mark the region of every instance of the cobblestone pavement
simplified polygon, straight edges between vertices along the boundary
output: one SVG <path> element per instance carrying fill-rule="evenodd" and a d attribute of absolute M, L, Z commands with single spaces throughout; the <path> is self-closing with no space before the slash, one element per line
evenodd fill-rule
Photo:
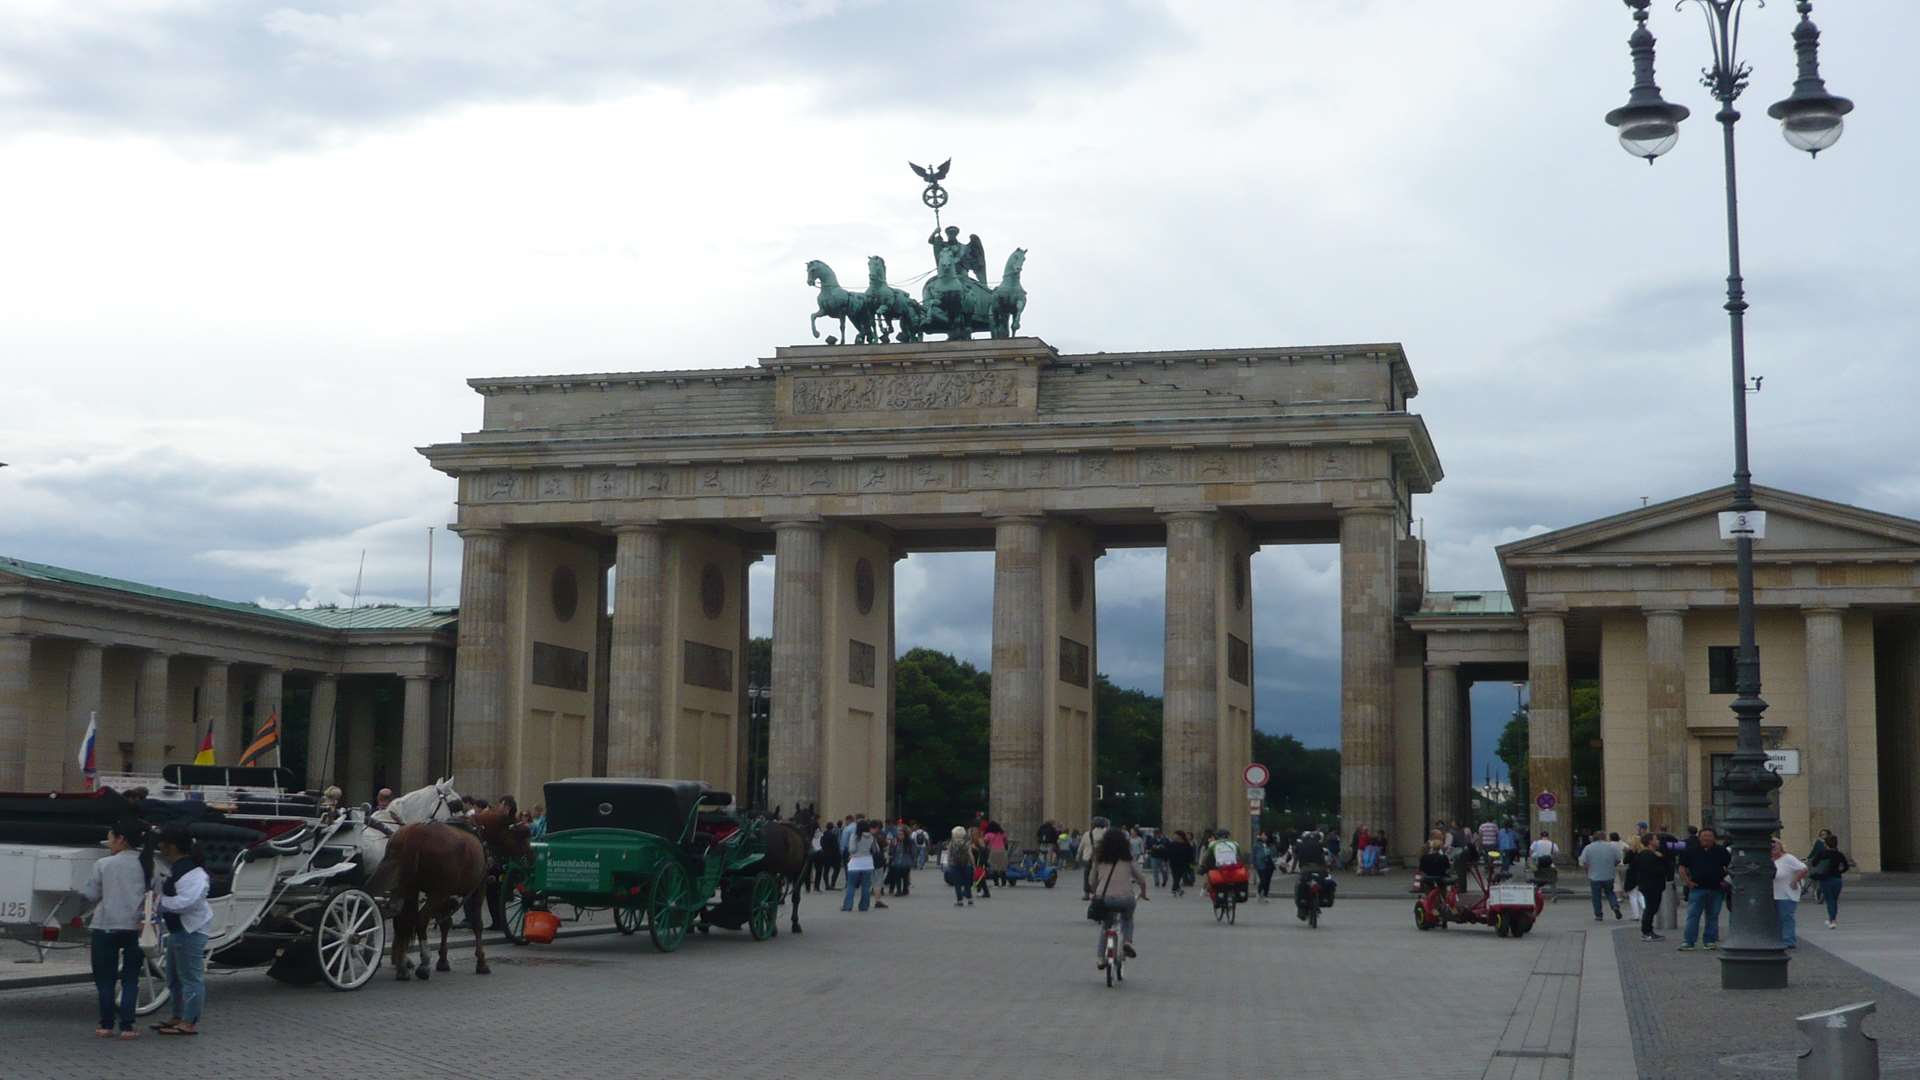
<path fill-rule="evenodd" d="M 1661 943 L 1644 943 L 1633 933 L 1619 933 L 1615 940 L 1639 1075 L 1644 1078 L 1783 1077 L 1797 1074 L 1797 1055 L 1806 1045 L 1794 1021 L 1799 1016 L 1860 1001 L 1876 1000 L 1878 1012 L 1864 1023 L 1868 1033 L 1879 1039 L 1883 1075 L 1920 1077 L 1920 997 L 1841 959 L 1811 942 L 1813 935 L 1804 929 L 1790 968 L 1790 986 L 1782 991 L 1723 992 L 1716 952 L 1677 953 L 1677 935 Z"/>
<path fill-rule="evenodd" d="M 847 914 L 809 893 L 802 911 L 806 934 L 757 943 L 736 932 L 691 937 L 675 955 L 656 955 L 645 937 L 587 936 L 540 947 L 490 949 L 495 974 L 478 978 L 466 953 L 428 984 L 393 982 L 386 973 L 353 994 L 283 986 L 254 971 L 212 977 L 204 1034 L 191 1039 L 148 1037 L 126 1044 L 92 1039 L 92 988 L 64 987 L 0 993 L 0 1077 L 25 1079 L 177 1075 L 209 1080 L 328 1076 L 612 1078 L 616 1077 L 1065 1077 L 1124 1066 L 1151 1076 L 1482 1077 L 1545 952 L 1584 930 L 1579 906 L 1558 904 L 1533 936 L 1508 942 L 1481 928 L 1417 933 L 1406 901 L 1346 898 L 1315 932 L 1296 922 L 1288 905 L 1248 905 L 1236 926 L 1217 925 L 1197 894 L 1178 901 L 1158 891 L 1141 909 L 1136 960 L 1122 988 L 1108 990 L 1094 968 L 1094 932 L 1077 890 L 1021 887 L 962 910 L 931 888 L 880 911 Z"/>

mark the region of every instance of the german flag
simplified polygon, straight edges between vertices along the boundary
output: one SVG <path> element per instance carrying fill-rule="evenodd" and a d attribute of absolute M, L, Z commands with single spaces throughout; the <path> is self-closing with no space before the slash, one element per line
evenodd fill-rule
<path fill-rule="evenodd" d="M 265 755 L 274 750 L 279 741 L 279 721 L 277 709 L 273 709 L 258 730 L 253 741 L 248 745 L 239 758 L 238 766 L 247 767 L 261 764 Z"/>

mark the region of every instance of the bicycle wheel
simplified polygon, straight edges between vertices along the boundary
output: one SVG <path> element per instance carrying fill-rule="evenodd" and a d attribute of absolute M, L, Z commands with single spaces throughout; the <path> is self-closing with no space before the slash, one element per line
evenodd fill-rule
<path fill-rule="evenodd" d="M 1320 903 L 1317 894 L 1309 900 L 1308 911 L 1308 923 L 1310 928 L 1317 929 L 1318 919 L 1320 911 Z"/>
<path fill-rule="evenodd" d="M 1111 988 L 1115 985 L 1119 958 L 1113 948 L 1114 935 L 1110 928 L 1103 940 L 1103 949 L 1106 960 L 1105 973 L 1107 986 Z"/>
<path fill-rule="evenodd" d="M 1237 915 L 1237 902 L 1230 900 L 1226 912 L 1226 922 L 1230 925 L 1235 923 Z"/>

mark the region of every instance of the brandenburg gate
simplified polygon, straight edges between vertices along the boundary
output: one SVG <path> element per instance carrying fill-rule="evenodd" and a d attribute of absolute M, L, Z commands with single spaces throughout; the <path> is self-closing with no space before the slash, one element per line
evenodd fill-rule
<path fill-rule="evenodd" d="M 1345 821 L 1418 826 L 1424 766 L 1415 704 L 1411 747 L 1395 770 L 1396 694 L 1420 696 L 1418 641 L 1396 640 L 1396 616 L 1418 607 L 1422 554 L 1409 533 L 1411 496 L 1430 491 L 1442 472 L 1422 419 L 1408 410 L 1418 386 L 1397 344 L 1064 355 L 1034 337 L 782 347 L 753 367 L 471 380 L 485 404 L 479 430 L 421 452 L 456 480 L 464 556 L 452 748 L 463 790 L 528 793 L 551 777 L 589 773 L 696 778 L 745 791 L 747 566 L 768 553 L 775 557 L 769 804 L 814 804 L 824 816 L 888 811 L 893 762 L 894 564 L 910 552 L 993 550 L 990 812 L 1020 838 L 1044 819 L 1081 824 L 1092 814 L 1097 647 L 1094 562 L 1109 547 L 1166 546 L 1164 827 L 1248 826 L 1240 772 L 1251 757 L 1254 640 L 1249 558 L 1260 544 L 1339 543 L 1341 588 L 1343 804 Z"/>

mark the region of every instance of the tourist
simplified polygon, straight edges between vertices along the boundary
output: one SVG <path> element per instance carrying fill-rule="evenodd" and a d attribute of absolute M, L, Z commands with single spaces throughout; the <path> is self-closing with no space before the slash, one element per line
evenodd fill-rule
<path fill-rule="evenodd" d="M 1171 888 L 1173 895 L 1177 897 L 1183 895 L 1185 886 L 1191 883 L 1192 866 L 1195 858 L 1195 849 L 1186 831 L 1176 831 L 1167 848 L 1167 856 L 1172 884 Z"/>
<path fill-rule="evenodd" d="M 1578 857 L 1579 864 L 1586 868 L 1592 906 L 1595 921 L 1603 921 L 1602 906 L 1603 896 L 1617 920 L 1624 918 L 1615 889 L 1616 871 L 1621 861 L 1621 850 L 1615 843 L 1605 840 L 1591 840 L 1581 851 Z"/>
<path fill-rule="evenodd" d="M 855 892 L 859 892 L 859 910 L 866 913 L 872 903 L 872 879 L 875 866 L 875 841 L 866 821 L 855 822 L 851 841 L 846 850 L 846 883 L 842 911 L 853 911 Z"/>
<path fill-rule="evenodd" d="M 1697 946 L 1709 950 L 1717 949 L 1719 937 L 1718 917 L 1731 858 L 1729 850 L 1718 845 L 1716 831 L 1709 827 L 1696 831 L 1697 845 L 1682 853 L 1677 872 L 1681 885 L 1688 890 L 1688 906 L 1681 951 L 1693 951 Z M 1703 939 L 1700 924 L 1704 912 L 1706 925 Z"/>
<path fill-rule="evenodd" d="M 378 790 L 375 799 L 375 809 L 378 810 L 386 809 L 395 796 L 391 788 L 383 787 Z"/>
<path fill-rule="evenodd" d="M 1148 881 L 1133 861 L 1131 846 L 1123 830 L 1111 829 L 1103 834 L 1101 843 L 1085 873 L 1084 890 L 1088 897 L 1099 901 L 1119 920 L 1124 956 L 1133 958 L 1137 955 L 1134 945 L 1134 916 L 1137 905 L 1135 891 L 1137 886 L 1139 899 L 1147 899 Z M 1096 941 L 1097 969 L 1104 970 L 1107 966 L 1104 947 L 1105 925 L 1102 921 L 1100 935 Z M 1124 875 L 1118 873 L 1123 866 L 1126 871 Z"/>
<path fill-rule="evenodd" d="M 955 825 L 951 832 L 951 838 L 946 847 L 945 862 L 945 880 L 954 890 L 956 906 L 972 906 L 973 859 L 972 848 L 965 828 Z"/>
<path fill-rule="evenodd" d="M 107 836 L 108 856 L 93 863 L 88 879 L 78 891 L 88 901 L 96 904 L 88 920 L 92 976 L 97 990 L 99 1023 L 94 1034 L 100 1038 L 110 1038 L 117 1032 L 122 1040 L 138 1037 L 135 1021 L 139 979 L 144 958 L 139 938 L 144 920 L 143 905 L 152 878 L 152 859 L 136 850 L 144 841 L 147 827 L 130 816 L 109 829 Z"/>
<path fill-rule="evenodd" d="M 1500 850 L 1499 845 L 1499 828 L 1490 816 L 1482 822 L 1477 831 L 1478 846 L 1481 852 L 1488 853 Z"/>
<path fill-rule="evenodd" d="M 1386 865 L 1384 859 L 1384 853 L 1387 847 L 1388 839 L 1385 830 L 1377 830 L 1370 836 L 1370 848 L 1372 868 L 1372 873 L 1376 876 L 1386 874 Z"/>
<path fill-rule="evenodd" d="M 916 860 L 915 869 L 924 869 L 929 859 L 930 836 L 926 829 L 916 820 L 910 834 L 915 846 Z"/>
<path fill-rule="evenodd" d="M 173 1019 L 155 1028 L 162 1035 L 196 1036 L 204 1005 L 204 951 L 213 916 L 207 899 L 211 883 L 186 824 L 170 824 L 160 831 L 157 853 L 171 865 L 155 903 L 168 928 L 165 943 L 168 984 L 175 1006 Z"/>
<path fill-rule="evenodd" d="M 1333 826 L 1318 830 L 1324 837 L 1323 849 L 1326 866 L 1330 869 L 1340 866 L 1340 846 L 1338 834 Z"/>
<path fill-rule="evenodd" d="M 1359 863 L 1358 873 L 1363 876 L 1371 875 L 1373 866 L 1372 857 L 1372 840 L 1369 828 L 1365 825 L 1360 825 L 1355 830 L 1352 839 L 1352 846 Z"/>
<path fill-rule="evenodd" d="M 1424 891 L 1444 888 L 1450 879 L 1451 861 L 1447 855 L 1444 833 L 1436 829 L 1430 832 L 1425 851 L 1421 856 L 1417 867 L 1420 887 Z"/>
<path fill-rule="evenodd" d="M 544 837 L 548 827 L 545 804 L 536 804 L 533 811 L 533 816 L 531 824 L 530 839 L 537 840 Z"/>
<path fill-rule="evenodd" d="M 996 885 L 1004 886 L 1008 884 L 1006 873 L 1008 865 L 1008 839 L 1005 830 L 997 821 L 989 820 L 983 831 L 983 839 L 988 852 L 988 863 L 989 873 Z"/>
<path fill-rule="evenodd" d="M 1628 858 L 1626 873 L 1627 885 L 1637 899 L 1635 907 L 1639 916 L 1643 941 L 1654 942 L 1666 940 L 1654 930 L 1654 919 L 1660 909 L 1669 882 L 1673 877 L 1673 865 L 1671 855 L 1651 833 L 1640 836 L 1640 844 Z"/>
<path fill-rule="evenodd" d="M 1145 842 L 1137 826 L 1128 827 L 1127 831 L 1134 862 L 1138 865 L 1142 862 L 1144 856 Z"/>
<path fill-rule="evenodd" d="M 981 824 L 977 823 L 968 830 L 968 837 L 973 857 L 973 880 L 975 893 L 982 899 L 992 898 L 989 886 L 987 865 L 988 857 L 984 829 Z"/>
<path fill-rule="evenodd" d="M 1787 949 L 1794 949 L 1797 945 L 1796 923 L 1795 918 L 1803 884 L 1809 873 L 1809 865 L 1787 851 L 1777 836 L 1771 842 L 1771 855 L 1774 866 L 1773 895 L 1778 917 L 1782 945 Z"/>
<path fill-rule="evenodd" d="M 1503 859 L 1510 867 L 1518 862 L 1521 845 L 1521 835 L 1510 819 L 1503 821 L 1498 834 L 1498 847 Z"/>
<path fill-rule="evenodd" d="M 1154 885 L 1163 888 L 1167 886 L 1169 877 L 1167 861 L 1165 856 L 1168 840 L 1165 834 L 1156 831 L 1147 844 L 1146 848 Z"/>
<path fill-rule="evenodd" d="M 1254 865 L 1258 878 L 1257 896 L 1260 903 L 1269 903 L 1271 881 L 1277 866 L 1277 855 L 1274 839 L 1271 833 L 1262 833 L 1257 837 L 1253 852 Z"/>
<path fill-rule="evenodd" d="M 1826 926 L 1831 930 L 1837 926 L 1838 901 L 1842 888 L 1843 876 L 1851 867 L 1851 863 L 1841 848 L 1840 839 L 1831 832 L 1826 832 L 1822 846 L 1808 862 L 1811 876 L 1815 880 L 1819 899 L 1824 903 L 1827 914 Z"/>

